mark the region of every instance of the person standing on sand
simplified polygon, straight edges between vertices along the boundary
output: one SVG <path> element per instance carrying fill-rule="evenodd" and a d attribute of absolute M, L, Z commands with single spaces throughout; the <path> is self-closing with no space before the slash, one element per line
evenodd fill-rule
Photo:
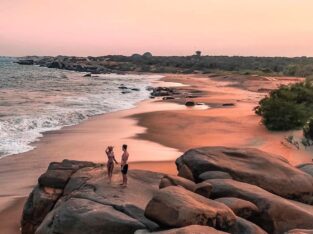
<path fill-rule="evenodd" d="M 117 165 L 119 163 L 116 161 L 113 149 L 113 146 L 108 146 L 105 152 L 106 152 L 108 158 L 107 165 L 108 174 L 109 182 L 107 183 L 111 183 L 112 176 L 114 167 L 114 161 Z"/>
<path fill-rule="evenodd" d="M 128 166 L 128 162 L 129 154 L 127 150 L 127 146 L 128 147 L 125 143 L 122 147 L 123 152 L 121 160 L 121 171 L 123 178 L 123 183 L 120 185 L 127 187 L 127 178 Z"/>

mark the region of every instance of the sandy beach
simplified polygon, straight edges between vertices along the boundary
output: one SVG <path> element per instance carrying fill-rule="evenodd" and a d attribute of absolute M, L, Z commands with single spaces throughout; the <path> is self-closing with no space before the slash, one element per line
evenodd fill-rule
<path fill-rule="evenodd" d="M 142 102 L 132 109 L 96 116 L 76 126 L 66 127 L 59 131 L 46 133 L 35 145 L 35 149 L 25 153 L 7 157 L 0 160 L 0 183 L 2 187 L 0 194 L 0 220 L 11 220 L 0 224 L 0 230 L 5 230 L 5 233 L 18 233 L 18 225 L 23 203 L 36 182 L 39 175 L 44 172 L 51 161 L 60 161 L 66 158 L 104 163 L 105 159 L 104 150 L 107 145 L 114 145 L 118 161 L 121 154 L 120 146 L 125 143 L 129 145 L 131 156 L 130 169 L 142 169 L 172 174 L 176 173 L 174 160 L 189 148 L 203 146 L 226 146 L 258 148 L 268 152 L 283 156 L 293 165 L 311 161 L 311 154 L 303 150 L 299 150 L 285 142 L 284 138 L 291 134 L 297 134 L 297 132 L 269 132 L 260 123 L 260 118 L 254 114 L 253 109 L 257 103 L 266 94 L 258 89 L 272 89 L 281 84 L 299 81 L 301 79 L 291 78 L 264 78 L 256 77 L 243 81 L 239 79 L 235 85 L 229 77 L 223 78 L 210 77 L 203 75 L 166 75 L 164 81 L 176 82 L 188 85 L 177 88 L 183 92 L 199 94 L 199 97 L 193 98 L 194 101 L 206 104 L 212 108 L 189 108 L 184 105 L 185 100 L 171 100 L 167 101 L 147 100 Z M 222 104 L 233 104 L 226 106 Z"/>

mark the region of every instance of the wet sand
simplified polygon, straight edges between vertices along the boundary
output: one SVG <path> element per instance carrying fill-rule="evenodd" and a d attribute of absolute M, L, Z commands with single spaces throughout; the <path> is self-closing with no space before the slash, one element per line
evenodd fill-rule
<path fill-rule="evenodd" d="M 176 174 L 176 169 L 174 161 L 184 151 L 192 147 L 207 146 L 215 146 L 254 147 L 273 153 L 281 155 L 294 164 L 311 161 L 311 156 L 303 150 L 298 150 L 284 142 L 284 137 L 292 133 L 273 133 L 266 130 L 260 123 L 260 118 L 254 114 L 253 109 L 265 93 L 256 92 L 259 88 L 266 89 L 275 88 L 278 84 L 299 81 L 295 79 L 285 78 L 253 79 L 249 82 L 243 80 L 235 85 L 227 78 L 220 80 L 216 78 L 210 79 L 206 76 L 188 75 L 167 75 L 166 81 L 178 82 L 188 85 L 180 88 L 182 92 L 191 93 L 201 91 L 201 96 L 192 100 L 209 104 L 213 108 L 188 108 L 183 105 L 187 99 L 169 101 L 147 100 L 132 109 L 96 116 L 78 125 L 64 128 L 59 131 L 46 133 L 35 145 L 36 149 L 25 153 L 7 157 L 0 160 L 0 183 L 2 187 L 0 194 L 0 220 L 10 219 L 9 223 L 0 222 L 0 230 L 9 230 L 5 233 L 17 233 L 23 201 L 37 182 L 39 175 L 44 172 L 51 161 L 60 161 L 65 158 L 69 159 L 106 162 L 104 151 L 107 145 L 114 145 L 118 161 L 121 154 L 120 146 L 125 143 L 129 145 L 131 156 L 130 169 L 142 169 L 172 174 Z M 224 107 L 222 103 L 233 103 L 234 106 Z"/>

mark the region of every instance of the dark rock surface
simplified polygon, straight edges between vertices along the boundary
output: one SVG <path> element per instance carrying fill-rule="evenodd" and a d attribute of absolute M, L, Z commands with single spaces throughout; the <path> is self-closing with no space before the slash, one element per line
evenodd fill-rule
<path fill-rule="evenodd" d="M 232 178 L 236 180 L 256 185 L 270 192 L 286 198 L 308 203 L 313 202 L 313 177 L 291 165 L 285 160 L 280 157 L 255 149 L 243 149 L 220 147 L 202 147 L 204 148 L 192 149 L 190 150 L 176 160 L 176 162 L 179 172 L 183 167 L 190 169 L 195 180 L 196 181 L 201 181 L 200 176 L 203 173 L 209 171 L 220 171 L 229 173 Z"/>
<path fill-rule="evenodd" d="M 277 234 L 285 232 L 299 227 L 313 229 L 313 206 L 290 200 L 280 197 L 254 185 L 249 184 L 229 179 L 215 179 L 207 181 L 212 185 L 211 198 L 214 199 L 226 197 L 234 197 L 249 201 L 257 206 L 259 210 L 259 215 L 250 218 L 251 220 L 269 233 Z"/>
<path fill-rule="evenodd" d="M 159 186 L 160 189 L 170 186 L 179 186 L 183 187 L 188 190 L 193 192 L 195 190 L 196 186 L 196 185 L 193 181 L 186 179 L 182 177 L 170 175 L 165 175 L 162 179 Z"/>
<path fill-rule="evenodd" d="M 229 173 L 220 171 L 209 171 L 205 172 L 199 175 L 199 180 L 204 181 L 210 179 L 232 179 L 232 178 Z"/>
<path fill-rule="evenodd" d="M 236 219 L 236 223 L 230 230 L 231 233 L 234 234 L 266 234 L 268 233 L 261 228 L 253 223 L 246 220 L 242 218 L 238 217 Z"/>
<path fill-rule="evenodd" d="M 204 197 L 191 192 L 183 188 L 175 186 L 169 186 L 157 192 L 147 206 L 145 212 L 146 217 L 164 226 L 173 227 L 182 227 L 196 224 L 199 225 L 207 225 L 222 230 L 227 230 L 235 224 L 235 215 L 228 207 L 221 203 L 216 202 L 212 200 L 204 198 Z"/>
<path fill-rule="evenodd" d="M 214 200 L 224 204 L 227 206 L 238 216 L 245 219 L 249 219 L 254 217 L 258 215 L 259 211 L 258 207 L 254 204 L 251 202 L 241 199 L 233 197 L 225 197 Z"/>

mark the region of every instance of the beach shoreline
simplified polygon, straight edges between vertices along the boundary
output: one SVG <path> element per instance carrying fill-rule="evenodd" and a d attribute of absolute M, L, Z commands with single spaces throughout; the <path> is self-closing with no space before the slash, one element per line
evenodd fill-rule
<path fill-rule="evenodd" d="M 258 92 L 257 88 L 275 88 L 278 84 L 298 81 L 285 79 L 278 80 L 266 80 L 261 79 L 253 80 L 237 88 L 230 80 L 219 80 L 203 75 L 178 75 L 166 74 L 158 85 L 162 86 L 169 82 L 181 83 L 185 85 L 177 88 L 183 93 L 192 93 L 196 97 L 161 101 L 161 99 L 148 99 L 137 104 L 134 108 L 95 116 L 77 125 L 66 127 L 58 131 L 48 132 L 35 144 L 36 148 L 28 152 L 7 157 L 0 159 L 0 182 L 3 186 L 0 195 L 0 218 L 16 220 L 8 228 L 8 224 L 0 224 L 0 230 L 18 230 L 11 226 L 19 223 L 18 214 L 22 209 L 23 202 L 20 201 L 26 198 L 37 182 L 37 178 L 46 170 L 50 162 L 66 159 L 98 162 L 103 164 L 106 160 L 104 150 L 107 145 L 114 145 L 118 161 L 120 159 L 121 151 L 120 146 L 125 143 L 129 145 L 129 149 L 131 154 L 130 169 L 141 169 L 171 174 L 177 174 L 174 160 L 186 150 L 194 147 L 211 146 L 246 147 L 258 148 L 285 157 L 293 165 L 311 161 L 311 156 L 305 152 L 297 150 L 290 145 L 286 146 L 281 143 L 290 132 L 284 133 L 273 133 L 266 130 L 260 123 L 260 118 L 253 113 L 253 108 L 259 99 L 267 94 Z M 205 109 L 189 108 L 184 105 L 186 100 L 204 103 L 215 108 Z M 234 104 L 227 107 L 223 104 Z M 116 166 L 116 171 L 120 168 Z M 13 231 L 8 233 L 17 233 Z"/>

